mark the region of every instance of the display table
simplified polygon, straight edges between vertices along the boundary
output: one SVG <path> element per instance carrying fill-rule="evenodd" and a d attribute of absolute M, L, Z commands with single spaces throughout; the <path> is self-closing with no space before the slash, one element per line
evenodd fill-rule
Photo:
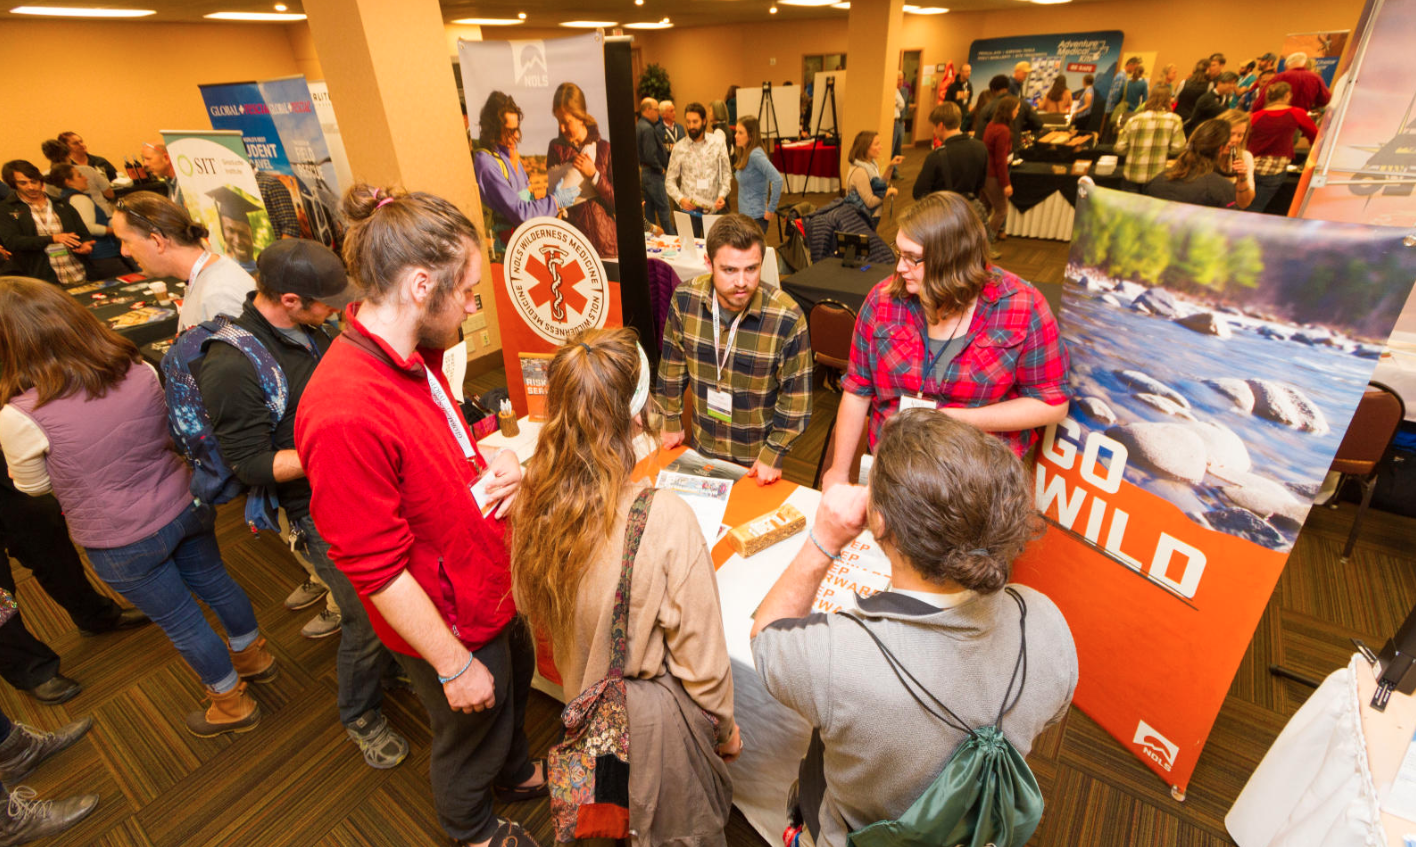
<path fill-rule="evenodd" d="M 1332 673 L 1291 719 L 1258 766 L 1225 819 L 1226 828 L 1240 847 L 1367 847 L 1379 844 L 1402 847 L 1404 834 L 1416 833 L 1416 824 L 1379 810 L 1379 800 L 1387 795 L 1416 727 L 1416 698 L 1394 693 L 1384 713 L 1369 707 L 1376 685 L 1371 666 L 1359 655 L 1354 655 L 1348 666 Z"/>
<path fill-rule="evenodd" d="M 1405 420 L 1416 422 L 1416 333 L 1397 331 L 1392 334 L 1370 380 L 1386 385 L 1401 397 L 1405 405 Z"/>
<path fill-rule="evenodd" d="M 64 289 L 116 332 L 141 346 L 173 337 L 177 330 L 179 304 L 185 293 L 185 282 L 171 277 L 149 279 L 141 274 L 132 274 L 124 277 L 84 283 Z M 152 284 L 160 284 L 165 288 L 166 294 L 153 293 Z"/>
<path fill-rule="evenodd" d="M 804 141 L 781 143 L 771 157 L 772 163 L 784 178 L 784 193 L 790 194 L 813 193 L 835 193 L 840 191 L 840 147 L 836 145 L 813 139 Z"/>
<path fill-rule="evenodd" d="M 663 235 L 657 236 L 646 233 L 646 253 L 648 258 L 662 260 L 671 266 L 682 282 L 687 282 L 710 271 L 703 258 L 706 251 L 705 238 L 694 238 L 699 255 L 695 258 L 683 252 L 678 236 Z M 774 285 L 778 283 L 777 261 L 775 248 L 767 246 L 763 264 L 762 279 Z M 605 259 L 606 264 L 618 261 Z"/>
<path fill-rule="evenodd" d="M 844 268 L 839 258 L 826 258 L 782 280 L 782 290 L 795 299 L 804 313 L 809 315 L 812 307 L 822 300 L 831 299 L 847 305 L 858 314 L 870 290 L 893 273 L 895 268 L 866 264 L 857 268 Z"/>
<path fill-rule="evenodd" d="M 715 567 L 719 569 L 719 593 L 734 686 L 734 712 L 743 740 L 743 753 L 729 768 L 733 781 L 733 801 L 752 826 L 769 843 L 776 844 L 786 823 L 786 797 L 809 742 L 811 728 L 804 719 L 771 697 L 757 673 L 750 649 L 752 615 L 784 566 L 771 573 L 754 568 L 750 579 L 721 570 L 733 557 L 733 551 L 725 540 L 711 550 Z M 746 478 L 735 484 L 723 521 L 728 526 L 737 526 L 778 507 L 793 493 L 812 526 L 820 494 L 782 480 L 762 488 L 754 479 Z M 497 433 L 478 441 L 484 452 L 510 447 L 524 463 L 533 451 L 538 425 L 523 419 L 519 423 L 520 435 L 510 440 Z M 651 443 L 647 454 L 634 469 L 635 479 L 652 479 L 687 448 L 655 452 Z M 540 671 L 533 686 L 565 702 L 564 691 Z M 779 543 L 794 550 L 803 543 L 803 532 Z M 762 552 L 752 562 L 767 561 Z M 548 658 L 545 652 L 539 652 L 540 660 Z"/>

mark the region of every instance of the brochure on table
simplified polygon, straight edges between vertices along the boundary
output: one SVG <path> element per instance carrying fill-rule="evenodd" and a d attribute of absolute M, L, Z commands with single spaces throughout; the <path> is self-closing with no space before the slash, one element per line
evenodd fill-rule
<path fill-rule="evenodd" d="M 792 536 L 747 558 L 734 554 L 717 572 L 720 599 L 730 655 L 744 656 L 751 655 L 749 636 L 755 614 L 765 596 L 799 551 L 805 537 L 804 532 Z M 888 590 L 890 582 L 890 564 L 868 530 L 842 552 L 842 560 L 832 565 L 817 594 L 812 611 L 829 613 L 856 608 L 856 594 L 867 596 Z M 807 516 L 807 532 L 811 531 L 822 494 L 816 490 L 800 487 L 785 500 Z"/>

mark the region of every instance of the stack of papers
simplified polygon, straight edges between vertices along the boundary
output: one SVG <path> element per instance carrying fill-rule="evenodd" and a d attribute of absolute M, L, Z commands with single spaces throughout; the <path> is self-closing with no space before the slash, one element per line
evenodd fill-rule
<path fill-rule="evenodd" d="M 727 479 L 718 479 L 675 472 L 667 469 L 660 472 L 656 482 L 657 488 L 675 492 L 688 504 L 693 511 L 709 548 L 713 546 L 723 531 L 723 519 L 731 493 L 733 482 Z"/>

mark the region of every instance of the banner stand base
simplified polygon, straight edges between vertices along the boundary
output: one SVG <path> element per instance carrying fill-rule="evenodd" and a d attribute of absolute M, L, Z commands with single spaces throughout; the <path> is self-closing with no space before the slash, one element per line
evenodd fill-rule
<path fill-rule="evenodd" d="M 1186 798 L 1186 792 L 1178 786 L 1171 786 L 1171 797 L 1178 802 L 1185 802 Z"/>

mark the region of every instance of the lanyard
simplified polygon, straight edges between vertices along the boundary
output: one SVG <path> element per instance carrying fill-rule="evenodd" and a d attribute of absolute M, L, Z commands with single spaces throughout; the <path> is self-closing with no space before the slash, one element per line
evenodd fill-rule
<path fill-rule="evenodd" d="M 922 338 L 924 345 L 924 355 L 922 359 L 922 369 L 917 397 L 923 398 L 926 379 L 933 373 L 935 365 L 948 349 L 950 344 L 957 340 L 961 328 L 967 329 L 964 324 L 965 318 L 971 323 L 976 304 L 970 304 L 969 309 L 958 319 L 950 337 L 945 342 L 938 352 L 931 357 L 929 353 L 929 345 L 930 339 L 927 328 L 922 334 Z"/>
<path fill-rule="evenodd" d="M 459 419 L 447 395 L 433 374 L 432 369 L 425 365 L 424 370 L 434 400 L 444 415 L 449 427 L 462 450 L 467 461 L 475 466 L 479 465 L 475 449 L 471 442 L 466 429 Z"/>
<path fill-rule="evenodd" d="M 716 293 L 713 291 L 712 297 L 713 337 L 714 341 L 715 359 L 717 366 L 717 385 L 721 387 L 723 370 L 726 366 L 730 358 L 739 326 L 747 311 L 746 306 L 738 315 L 731 325 L 726 343 L 726 348 L 720 352 L 719 348 L 720 322 L 720 309 Z"/>
<path fill-rule="evenodd" d="M 199 274 L 207 262 L 213 255 L 208 252 L 204 251 L 199 258 L 194 264 L 190 273 L 188 285 L 194 286 Z"/>

